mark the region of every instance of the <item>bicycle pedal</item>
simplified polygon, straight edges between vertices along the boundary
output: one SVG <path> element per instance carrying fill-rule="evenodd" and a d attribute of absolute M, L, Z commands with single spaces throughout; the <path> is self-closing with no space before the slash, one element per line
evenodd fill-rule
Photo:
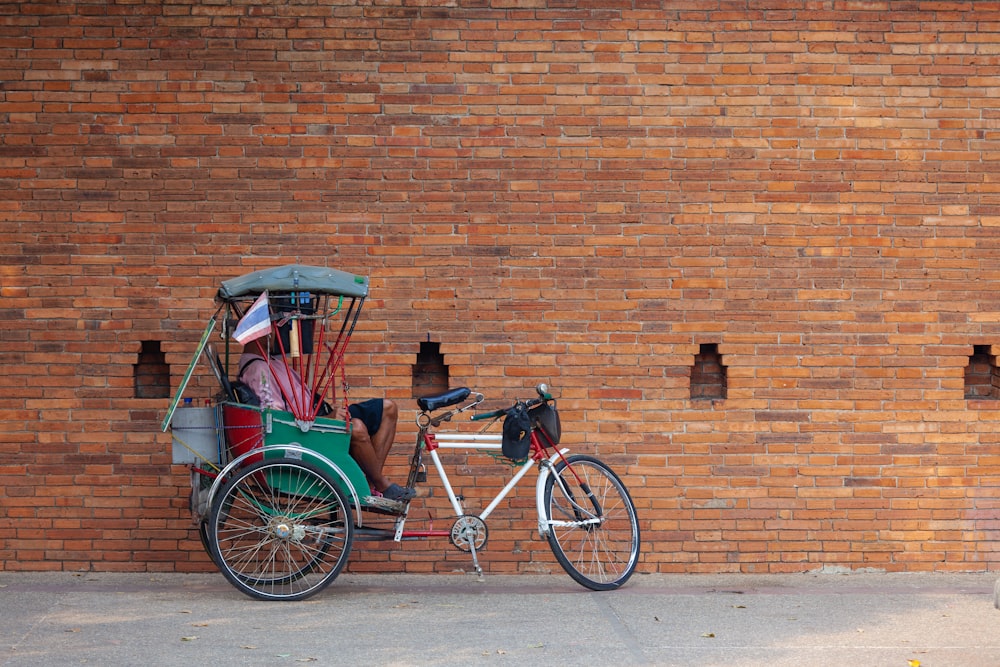
<path fill-rule="evenodd" d="M 395 501 L 379 496 L 368 496 L 363 499 L 363 502 L 370 507 L 376 507 L 390 511 L 401 511 L 406 507 L 406 503 L 401 501 Z"/>

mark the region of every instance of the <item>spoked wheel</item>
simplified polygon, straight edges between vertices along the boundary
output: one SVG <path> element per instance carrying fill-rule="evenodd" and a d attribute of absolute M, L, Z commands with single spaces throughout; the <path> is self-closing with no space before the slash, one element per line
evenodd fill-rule
<path fill-rule="evenodd" d="M 212 558 L 212 553 L 208 531 L 207 515 L 209 514 L 208 499 L 213 480 L 192 467 L 191 476 L 191 492 L 189 500 L 192 513 L 199 517 L 198 524 L 199 538 L 207 554 Z"/>
<path fill-rule="evenodd" d="M 213 561 L 214 563 L 214 556 L 211 547 L 211 542 L 208 531 L 208 521 L 203 520 L 199 522 L 199 536 L 202 544 L 206 552 Z"/>
<path fill-rule="evenodd" d="M 213 558 L 226 578 L 238 589 L 252 597 L 264 600 L 301 600 L 319 592 L 335 579 L 346 564 L 353 540 L 353 525 L 350 508 L 343 494 L 329 476 L 310 464 L 290 459 L 270 459 L 255 463 L 235 472 L 217 493 L 208 524 L 209 539 Z"/>
<path fill-rule="evenodd" d="M 562 461 L 557 461 L 544 486 L 544 505 L 548 530 L 548 541 L 559 563 L 572 578 L 582 585 L 593 590 L 611 590 L 619 587 L 629 579 L 637 565 L 640 546 L 640 535 L 636 511 L 627 490 L 618 477 L 607 465 L 595 458 L 583 455 L 568 456 L 569 465 Z"/>

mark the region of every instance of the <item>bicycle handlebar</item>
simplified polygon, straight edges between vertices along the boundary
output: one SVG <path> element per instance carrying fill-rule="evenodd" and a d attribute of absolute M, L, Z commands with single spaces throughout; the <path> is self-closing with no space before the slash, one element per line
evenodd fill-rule
<path fill-rule="evenodd" d="M 528 409 L 553 398 L 549 391 L 548 385 L 541 383 L 535 387 L 539 397 L 534 399 L 530 399 L 524 402 Z M 471 416 L 471 421 L 477 421 L 489 419 L 495 419 L 507 414 L 514 406 L 496 410 L 490 412 Z"/>
<path fill-rule="evenodd" d="M 476 414 L 471 416 L 471 421 L 477 421 L 494 418 L 497 418 L 503 415 L 507 412 L 507 409 L 500 409 L 492 412 L 480 414 Z"/>

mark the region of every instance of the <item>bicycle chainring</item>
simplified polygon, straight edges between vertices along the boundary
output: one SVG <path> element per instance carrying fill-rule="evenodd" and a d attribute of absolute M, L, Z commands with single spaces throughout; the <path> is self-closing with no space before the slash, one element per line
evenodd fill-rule
<path fill-rule="evenodd" d="M 479 517 L 471 515 L 464 515 L 457 518 L 452 527 L 450 537 L 452 544 L 462 551 L 471 553 L 473 545 L 477 552 L 484 547 L 488 538 L 488 531 L 486 525 Z"/>

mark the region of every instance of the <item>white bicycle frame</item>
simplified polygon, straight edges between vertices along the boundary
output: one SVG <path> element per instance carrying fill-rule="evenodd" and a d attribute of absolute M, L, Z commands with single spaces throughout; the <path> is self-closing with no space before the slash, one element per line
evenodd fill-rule
<path fill-rule="evenodd" d="M 430 457 L 447 494 L 455 516 L 463 516 L 467 514 L 460 499 L 456 494 L 440 457 L 437 449 L 462 450 L 492 450 L 497 451 L 501 449 L 502 434 L 476 434 L 434 433 L 429 435 L 438 447 L 427 451 Z M 540 469 L 536 485 L 536 507 L 538 515 L 538 529 L 541 537 L 547 537 L 549 530 L 549 525 L 545 518 L 544 497 L 545 483 L 552 467 L 558 459 L 570 450 L 562 448 L 548 458 L 537 461 L 530 459 L 525 462 L 491 501 L 476 517 L 484 522 L 497 507 L 520 482 L 529 471 L 537 465 Z M 396 541 L 400 539 L 402 526 L 398 526 Z"/>
<path fill-rule="evenodd" d="M 432 445 L 427 448 L 427 455 L 431 458 L 456 517 L 469 516 L 463 507 L 462 502 L 456 494 L 438 452 L 439 449 L 462 450 L 502 450 L 502 434 L 487 434 L 429 433 L 421 430 L 420 436 Z M 536 485 L 536 501 L 539 534 L 544 538 L 549 534 L 549 522 L 545 519 L 544 496 L 545 483 L 555 462 L 570 450 L 560 449 L 549 457 L 537 461 L 530 458 L 519 467 L 517 471 L 487 506 L 477 515 L 472 515 L 485 525 L 485 521 L 496 508 L 520 482 L 531 469 L 537 465 L 540 469 Z M 475 541 L 474 528 L 467 526 L 463 528 L 476 572 L 482 577 L 482 570 L 479 564 Z M 396 521 L 395 541 L 400 541 L 407 535 L 403 529 L 406 519 L 405 514 Z"/>

